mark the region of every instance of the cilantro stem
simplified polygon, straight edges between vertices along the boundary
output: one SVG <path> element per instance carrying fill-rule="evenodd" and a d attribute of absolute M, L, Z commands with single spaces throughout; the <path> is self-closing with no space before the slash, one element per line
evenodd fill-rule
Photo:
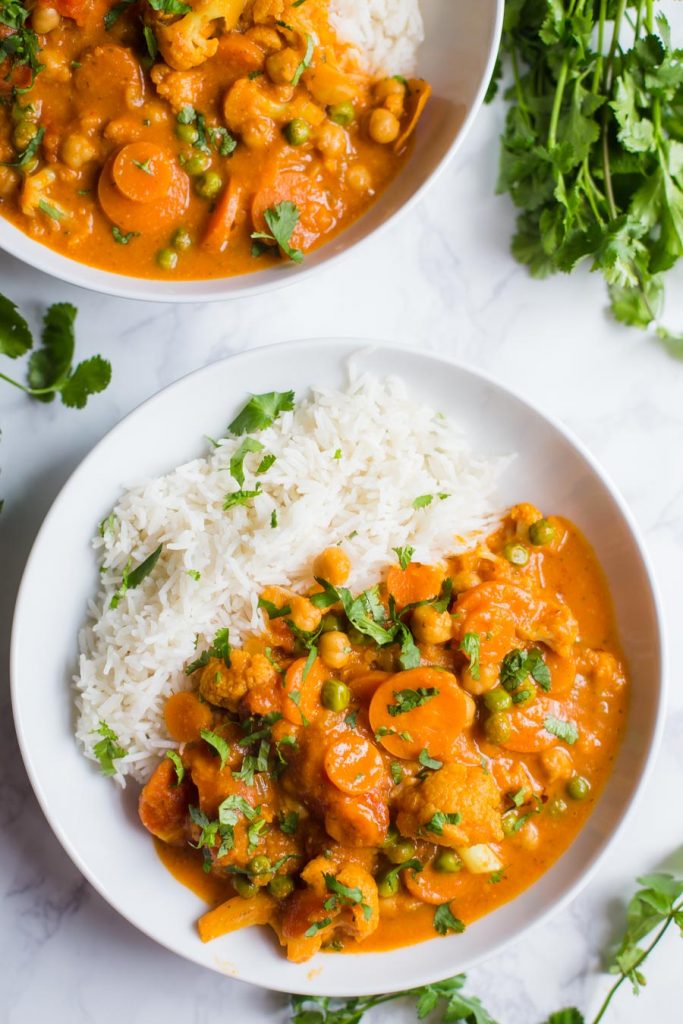
<path fill-rule="evenodd" d="M 558 77 L 557 87 L 556 87 L 552 110 L 548 134 L 548 149 L 551 150 L 556 146 L 556 137 L 559 118 L 569 67 L 567 58 L 565 58 L 562 63 Z"/>
<path fill-rule="evenodd" d="M 683 909 L 683 899 L 672 907 L 664 923 L 649 946 L 645 949 L 632 966 L 628 975 L 622 971 L 621 975 L 611 988 L 592 1023 L 597 1024 L 602 1020 L 613 998 L 623 983 L 629 976 L 629 974 L 635 972 L 655 948 L 661 940 L 673 922 L 677 913 Z"/>
<path fill-rule="evenodd" d="M 39 389 L 30 388 L 11 378 L 0 372 L 0 379 L 8 383 L 21 390 L 25 393 L 31 396 L 37 396 L 51 393 L 57 389 L 53 386 Z"/>

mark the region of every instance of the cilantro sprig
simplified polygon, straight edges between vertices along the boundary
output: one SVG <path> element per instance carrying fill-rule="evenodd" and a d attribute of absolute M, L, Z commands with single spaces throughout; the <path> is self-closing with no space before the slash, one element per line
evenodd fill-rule
<path fill-rule="evenodd" d="M 117 772 L 113 761 L 125 756 L 127 752 L 119 743 L 118 736 L 105 721 L 100 720 L 97 730 L 92 730 L 102 738 L 93 745 L 93 752 L 100 764 L 101 773 L 108 777 L 112 776 Z"/>
<path fill-rule="evenodd" d="M 303 262 L 303 253 L 290 245 L 290 240 L 300 218 L 300 212 L 296 204 L 290 200 L 284 200 L 267 209 L 262 213 L 269 232 L 253 232 L 250 237 L 256 242 L 276 243 L 281 251 L 293 262 L 299 264 Z"/>
<path fill-rule="evenodd" d="M 659 323 L 664 293 L 663 275 L 683 256 L 683 164 L 680 156 L 683 133 L 683 77 L 680 72 L 683 49 L 673 47 L 668 22 L 652 0 L 613 0 L 592 4 L 539 3 L 534 0 L 507 0 L 501 54 L 511 66 L 512 84 L 504 95 L 509 104 L 505 129 L 502 135 L 498 192 L 508 192 L 519 212 L 511 252 L 537 278 L 572 270 L 582 261 L 605 277 L 613 315 L 622 323 L 639 327 L 657 326 L 658 335 L 673 354 L 683 358 L 683 334 L 673 335 Z M 495 77 L 488 98 L 496 92 Z"/>
<path fill-rule="evenodd" d="M 32 352 L 28 364 L 27 385 L 23 384 L 0 372 L 0 378 L 34 398 L 44 402 L 51 402 L 58 393 L 63 405 L 74 408 L 83 408 L 90 396 L 106 389 L 111 379 L 111 364 L 98 355 L 73 366 L 75 347 L 74 322 L 78 311 L 72 304 L 57 303 L 50 306 L 44 316 L 40 348 L 33 350 L 34 340 L 28 324 L 10 299 L 0 294 L 0 354 L 15 359 Z"/>

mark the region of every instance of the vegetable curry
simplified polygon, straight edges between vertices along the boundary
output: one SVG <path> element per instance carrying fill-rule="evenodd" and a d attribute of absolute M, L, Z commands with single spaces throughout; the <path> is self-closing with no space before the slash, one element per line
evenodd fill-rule
<path fill-rule="evenodd" d="M 122 0 L 47 0 L 27 9 L 22 0 L 4 0 L 0 15 L 0 213 L 36 240 L 78 261 L 131 276 L 194 279 L 242 274 L 279 262 L 299 264 L 306 252 L 332 237 L 362 214 L 399 170 L 409 151 L 411 136 L 431 90 L 425 81 L 364 73 L 352 48 L 338 40 L 328 21 L 327 0 Z"/>
<path fill-rule="evenodd" d="M 454 932 L 518 894 L 540 876 L 575 838 L 610 772 L 625 721 L 627 690 L 606 582 L 587 542 L 567 520 L 544 517 L 528 503 L 512 508 L 493 536 L 436 566 L 414 562 L 411 548 L 396 548 L 397 559 L 380 583 L 354 597 L 345 586 L 351 564 L 341 546 L 324 550 L 314 562 L 310 587 L 304 596 L 272 585 L 259 598 L 268 628 L 232 650 L 225 628 L 187 669 L 194 688 L 171 695 L 164 710 L 168 731 L 178 745 L 159 765 L 140 795 L 140 815 L 169 871 L 213 905 L 198 923 L 203 942 L 251 924 L 270 924 L 292 961 L 304 961 L 320 950 L 358 951 L 390 948 Z"/>

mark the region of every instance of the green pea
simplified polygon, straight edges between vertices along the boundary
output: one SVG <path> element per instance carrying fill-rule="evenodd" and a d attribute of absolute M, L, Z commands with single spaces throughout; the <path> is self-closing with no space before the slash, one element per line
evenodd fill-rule
<path fill-rule="evenodd" d="M 30 160 L 20 169 L 22 174 L 26 177 L 32 174 L 37 169 L 39 165 L 39 161 L 37 157 L 35 157 Z"/>
<path fill-rule="evenodd" d="M 547 806 L 548 813 L 553 817 L 560 817 L 567 811 L 568 806 L 565 800 L 558 796 L 554 796 L 549 802 Z"/>
<path fill-rule="evenodd" d="M 517 810 L 510 810 L 503 815 L 501 822 L 504 835 L 509 836 L 515 832 L 519 817 Z"/>
<path fill-rule="evenodd" d="M 187 173 L 192 176 L 200 175 L 207 171 L 211 164 L 211 157 L 207 153 L 197 152 L 184 161 L 184 167 Z"/>
<path fill-rule="evenodd" d="M 191 124 L 187 124 L 177 123 L 175 127 L 176 136 L 185 143 L 189 144 L 193 144 L 198 140 L 199 136 L 197 128 Z"/>
<path fill-rule="evenodd" d="M 537 546 L 545 545 L 551 542 L 555 536 L 555 528 L 547 519 L 543 518 L 533 523 L 529 528 L 529 539 L 531 543 Z"/>
<path fill-rule="evenodd" d="M 349 101 L 345 101 L 340 103 L 329 106 L 327 111 L 330 119 L 335 123 L 342 126 L 349 126 L 355 119 L 355 110 L 353 104 Z"/>
<path fill-rule="evenodd" d="M 521 707 L 527 706 L 535 700 L 537 693 L 537 687 L 528 679 L 517 691 L 512 697 L 514 704 Z"/>
<path fill-rule="evenodd" d="M 159 251 L 156 258 L 158 265 L 164 270 L 169 271 L 176 268 L 178 261 L 178 254 L 173 250 L 169 248 L 166 248 Z"/>
<path fill-rule="evenodd" d="M 388 872 L 377 879 L 377 884 L 378 893 L 381 898 L 390 898 L 398 893 L 400 885 L 397 873 Z"/>
<path fill-rule="evenodd" d="M 340 712 L 349 706 L 351 698 L 350 688 L 340 680 L 333 679 L 329 679 L 323 684 L 321 697 L 323 706 L 332 711 Z"/>
<path fill-rule="evenodd" d="M 321 620 L 321 629 L 323 633 L 341 631 L 342 629 L 342 617 L 334 613 L 326 613 Z"/>
<path fill-rule="evenodd" d="M 294 882 L 290 875 L 276 875 L 268 884 L 267 889 L 276 899 L 284 899 L 291 894 L 294 889 Z"/>
<path fill-rule="evenodd" d="M 568 795 L 574 800 L 583 800 L 589 795 L 591 788 L 590 782 L 584 777 L 576 775 L 569 780 L 566 787 Z"/>
<path fill-rule="evenodd" d="M 268 857 L 264 855 L 257 855 L 250 860 L 247 866 L 247 869 L 250 875 L 261 875 L 268 874 L 271 870 L 271 863 Z"/>
<path fill-rule="evenodd" d="M 524 544 L 517 542 L 508 542 L 503 549 L 503 555 L 512 565 L 523 566 L 527 564 L 529 560 L 529 554 L 528 550 Z"/>
<path fill-rule="evenodd" d="M 409 840 L 403 839 L 394 844 L 386 847 L 384 852 L 388 860 L 394 864 L 399 864 L 411 859 L 415 854 L 415 844 Z"/>
<path fill-rule="evenodd" d="M 258 887 L 252 882 L 243 876 L 239 875 L 232 876 L 232 884 L 237 893 L 245 899 L 254 896 L 258 890 Z"/>
<path fill-rule="evenodd" d="M 395 825 L 391 824 L 387 831 L 386 837 L 383 844 L 385 847 L 388 846 L 395 845 L 400 839 L 400 834 L 398 830 Z"/>
<path fill-rule="evenodd" d="M 13 132 L 13 142 L 18 151 L 23 151 L 28 146 L 37 133 L 38 129 L 37 125 L 29 119 L 24 119 L 18 122 Z"/>
<path fill-rule="evenodd" d="M 484 694 L 483 701 L 485 706 L 489 711 L 494 712 L 506 711 L 511 708 L 513 702 L 510 695 L 503 687 L 499 686 Z"/>
<path fill-rule="evenodd" d="M 295 118 L 284 126 L 284 134 L 288 143 L 293 146 L 300 146 L 307 142 L 310 136 L 310 126 L 308 122 L 301 118 Z"/>
<path fill-rule="evenodd" d="M 209 171 L 199 178 L 195 184 L 195 190 L 200 197 L 210 199 L 216 197 L 223 187 L 223 179 L 216 171 Z"/>
<path fill-rule="evenodd" d="M 484 731 L 487 739 L 492 743 L 500 745 L 504 743 L 510 738 L 511 732 L 511 724 L 507 712 L 499 711 L 490 715 L 486 720 L 484 726 Z"/>
<path fill-rule="evenodd" d="M 370 642 L 368 637 L 362 633 L 354 626 L 350 626 L 347 632 L 349 640 L 354 646 L 365 646 Z"/>
<path fill-rule="evenodd" d="M 442 849 L 435 858 L 433 863 L 435 870 L 444 873 L 455 873 L 461 870 L 462 864 L 458 856 L 453 850 L 447 849 Z"/>
<path fill-rule="evenodd" d="M 173 235 L 171 243 L 174 248 L 180 251 L 184 251 L 188 249 L 192 246 L 192 237 L 186 229 L 181 227 Z"/>

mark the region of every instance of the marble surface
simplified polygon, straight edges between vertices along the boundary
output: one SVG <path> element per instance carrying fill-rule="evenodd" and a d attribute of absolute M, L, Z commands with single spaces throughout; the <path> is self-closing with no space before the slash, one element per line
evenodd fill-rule
<path fill-rule="evenodd" d="M 683 869 L 680 788 L 683 784 L 683 697 L 675 668 L 683 662 L 681 579 L 683 575 L 683 368 L 645 335 L 616 326 L 605 314 L 603 280 L 586 272 L 536 283 L 509 257 L 507 241 L 514 216 L 506 199 L 495 197 L 496 145 L 502 110 L 484 110 L 461 155 L 413 213 L 337 268 L 272 295 L 226 304 L 174 307 L 107 299 L 62 285 L 0 254 L 0 290 L 21 305 L 35 324 L 47 302 L 66 299 L 78 305 L 78 356 L 101 352 L 113 361 L 114 384 L 82 413 L 31 402 L 0 384 L 0 496 L 5 499 L 0 532 L 0 1023 L 88 1024 L 111 1021 L 139 1024 L 179 1019 L 194 1024 L 223 1021 L 285 1022 L 288 1018 L 282 997 L 219 977 L 172 956 L 127 925 L 83 880 L 45 824 L 20 762 L 10 714 L 7 665 L 10 623 L 17 586 L 35 532 L 62 483 L 94 442 L 139 402 L 190 370 L 247 348 L 304 336 L 377 336 L 453 356 L 489 371 L 572 426 L 612 475 L 640 522 L 657 574 L 670 622 L 672 689 L 665 740 L 647 793 L 620 844 L 579 899 L 547 925 L 537 928 L 515 947 L 469 973 L 469 991 L 480 994 L 500 1024 L 540 1024 L 550 1011 L 572 1003 L 595 1013 L 609 982 L 600 972 L 600 951 L 621 919 L 621 900 L 637 874 L 676 863 Z M 680 1021 L 680 940 L 671 934 L 662 945 L 648 971 L 650 984 L 637 1001 L 624 989 L 607 1018 L 611 1024 Z M 670 280 L 667 322 L 683 327 L 683 277 Z M 371 1020 L 413 1021 L 408 1008 L 375 1015 Z M 400 978 L 386 978 L 387 988 L 400 987 Z"/>

